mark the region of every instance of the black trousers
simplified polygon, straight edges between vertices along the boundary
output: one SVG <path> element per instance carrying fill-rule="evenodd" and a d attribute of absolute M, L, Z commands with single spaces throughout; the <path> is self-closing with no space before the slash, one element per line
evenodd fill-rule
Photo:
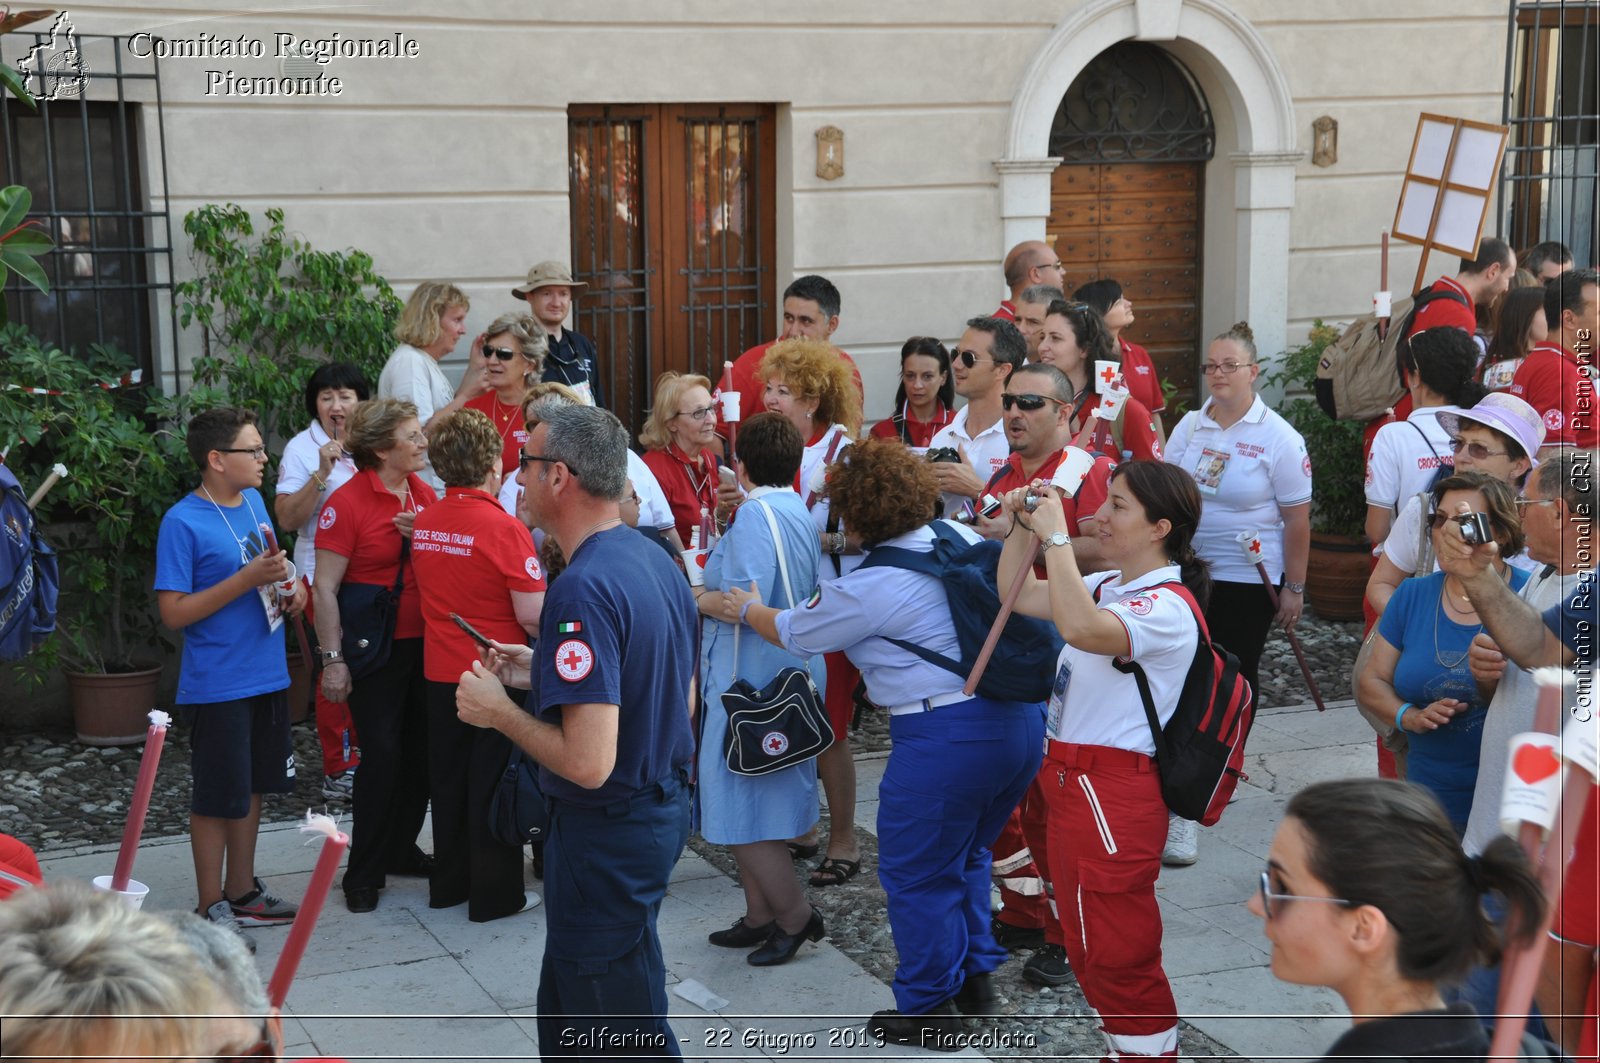
<path fill-rule="evenodd" d="M 343 887 L 384 888 L 387 871 L 413 863 L 417 854 L 416 840 L 425 819 L 429 798 L 426 697 L 422 671 L 423 639 L 396 639 L 388 662 L 375 672 L 353 683 L 348 705 L 362 743 L 363 759 L 355 775 L 353 793 L 352 840 Z"/>
<path fill-rule="evenodd" d="M 484 922 L 516 913 L 525 902 L 522 846 L 507 846 L 495 840 L 489 832 L 488 811 L 493 791 L 505 768 L 511 748 L 510 740 L 495 730 L 472 727 L 457 718 L 456 684 L 428 681 L 429 759 L 432 800 L 435 868 L 430 879 L 430 908 L 444 908 L 467 902 L 469 921 Z"/>
<path fill-rule="evenodd" d="M 1266 639 L 1275 613 L 1263 584 L 1258 580 L 1251 583 L 1216 581 L 1212 587 L 1210 602 L 1204 616 L 1213 641 L 1222 645 L 1239 659 L 1242 673 L 1250 683 L 1253 691 L 1259 691 L 1258 670 Z"/>

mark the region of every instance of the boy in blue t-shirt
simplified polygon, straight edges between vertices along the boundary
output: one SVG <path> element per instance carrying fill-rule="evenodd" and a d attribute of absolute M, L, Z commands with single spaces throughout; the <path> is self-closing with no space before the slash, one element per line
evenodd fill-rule
<path fill-rule="evenodd" d="M 295 773 L 286 694 L 289 685 L 281 616 L 299 614 L 307 596 L 286 554 L 267 538 L 268 510 L 258 491 L 268 459 L 252 412 L 226 407 L 198 414 L 189 424 L 186 445 L 201 474 L 201 487 L 178 501 L 164 516 L 158 539 L 155 587 L 162 623 L 185 634 L 176 705 L 192 733 L 191 845 L 196 871 L 200 915 L 239 931 L 242 923 L 267 925 L 292 922 L 296 907 L 270 894 L 253 869 L 262 793 L 292 793 Z M 293 582 L 293 596 L 279 599 L 276 585 Z"/>

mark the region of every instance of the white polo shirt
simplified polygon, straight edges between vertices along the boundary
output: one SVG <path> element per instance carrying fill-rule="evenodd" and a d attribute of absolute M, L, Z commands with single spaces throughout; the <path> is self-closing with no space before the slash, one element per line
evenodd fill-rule
<path fill-rule="evenodd" d="M 968 461 L 981 483 L 986 483 L 1009 461 L 1010 445 L 1004 430 L 1004 416 L 999 417 L 995 423 L 974 437 L 967 429 L 967 419 L 970 406 L 963 406 L 949 426 L 940 430 L 931 440 L 930 449 L 939 447 L 962 448 Z M 943 494 L 945 516 L 950 517 L 959 512 L 962 504 L 968 500 L 964 495 Z"/>
<path fill-rule="evenodd" d="M 1454 458 L 1448 435 L 1435 416 L 1439 408 L 1430 407 L 1413 411 L 1404 422 L 1394 422 L 1382 426 L 1374 436 L 1366 473 L 1365 496 L 1368 504 L 1398 510 L 1403 501 L 1426 489 L 1440 467 L 1454 467 Z"/>
<path fill-rule="evenodd" d="M 1199 627 L 1193 611 L 1171 588 L 1156 588 L 1157 583 L 1180 580 L 1180 569 L 1175 565 L 1155 569 L 1124 587 L 1117 572 L 1097 573 L 1084 578 L 1092 593 L 1097 585 L 1101 590 L 1098 608 L 1113 614 L 1128 632 L 1131 659 L 1136 660 L 1146 673 L 1159 720 L 1163 728 L 1171 718 L 1199 642 Z M 1061 651 L 1048 709 L 1047 734 L 1057 741 L 1122 749 L 1153 756 L 1156 750 L 1135 676 L 1116 670 L 1112 657 L 1078 650 L 1069 643 Z"/>
<path fill-rule="evenodd" d="M 639 527 L 661 530 L 675 528 L 675 522 L 668 502 L 654 474 L 638 455 L 630 449 L 626 452 L 628 476 L 640 501 Z M 523 489 L 516 481 L 516 473 L 504 477 L 499 495 L 502 508 L 515 518 Z"/>
<path fill-rule="evenodd" d="M 1312 495 L 1312 468 L 1303 437 L 1257 395 L 1243 418 L 1224 429 L 1211 417 L 1212 400 L 1185 415 L 1169 438 L 1164 459 L 1191 473 L 1203 497 L 1202 514 L 1193 542 L 1196 552 L 1210 563 L 1214 580 L 1259 584 L 1259 573 L 1247 559 L 1235 536 L 1248 530 L 1258 534 L 1268 573 L 1275 581 L 1284 574 L 1283 523 L 1280 508 L 1309 502 Z"/>
<path fill-rule="evenodd" d="M 280 463 L 277 493 L 281 496 L 295 493 L 305 486 L 320 467 L 320 448 L 331 441 L 319 422 L 314 419 L 308 428 L 295 436 L 286 444 Z M 334 464 L 326 480 L 326 487 L 319 491 L 318 501 L 304 525 L 298 529 L 293 559 L 297 570 L 309 583 L 314 577 L 317 521 L 323 504 L 331 494 L 351 479 L 357 470 L 352 458 L 346 452 Z"/>
<path fill-rule="evenodd" d="M 826 530 L 830 512 L 829 500 L 822 496 L 828 467 L 843 458 L 852 442 L 848 427 L 836 424 L 823 432 L 817 440 L 803 449 L 798 478 L 801 500 L 812 500 L 808 508 L 814 525 L 819 532 Z M 837 569 L 832 555 L 825 559 L 819 569 L 819 578 L 827 580 L 852 571 L 865 559 L 861 554 L 837 555 Z"/>
<path fill-rule="evenodd" d="M 380 375 L 377 398 L 393 398 L 410 402 L 417 408 L 419 424 L 425 426 L 435 413 L 453 401 L 455 392 L 436 360 L 425 352 L 409 344 L 401 343 L 389 357 Z M 444 482 L 434 472 L 430 461 L 419 474 L 443 498 Z"/>

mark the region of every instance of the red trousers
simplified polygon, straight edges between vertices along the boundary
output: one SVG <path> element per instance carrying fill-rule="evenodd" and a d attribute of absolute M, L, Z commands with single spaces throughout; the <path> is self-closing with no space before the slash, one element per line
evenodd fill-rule
<path fill-rule="evenodd" d="M 992 846 L 994 869 L 1004 907 L 998 918 L 1009 925 L 1028 928 L 1043 928 L 1047 942 L 1060 945 L 1062 938 L 1059 920 L 1053 909 L 1053 892 L 1044 869 L 1048 868 L 1047 806 L 1040 775 L 1035 777 Z"/>
<path fill-rule="evenodd" d="M 1098 1013 L 1108 1046 L 1106 1059 L 1115 1060 L 1177 1056 L 1177 1020 L 1175 1000 L 1161 964 L 1162 923 L 1155 893 L 1169 818 L 1152 758 L 1125 750 L 1051 742 L 1040 774 L 1048 811 L 1049 877 L 1054 886 L 1067 956 L 1088 1004 Z"/>
<path fill-rule="evenodd" d="M 356 750 L 357 737 L 348 704 L 328 701 L 323 694 L 320 682 L 314 681 L 315 719 L 322 752 L 324 776 L 338 775 L 357 766 L 360 760 Z M 314 630 L 314 610 L 311 585 L 307 582 L 308 597 L 305 612 L 305 623 Z M 347 739 L 349 754 L 345 754 Z"/>

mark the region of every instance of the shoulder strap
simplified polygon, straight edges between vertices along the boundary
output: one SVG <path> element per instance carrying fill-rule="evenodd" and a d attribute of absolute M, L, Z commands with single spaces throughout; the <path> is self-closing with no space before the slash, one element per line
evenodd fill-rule
<path fill-rule="evenodd" d="M 398 601 L 404 587 L 404 566 L 410 551 L 411 541 L 409 537 L 402 536 L 401 548 L 395 581 L 392 590 L 392 596 Z"/>
<path fill-rule="evenodd" d="M 770 506 L 760 499 L 754 499 L 755 504 L 759 506 L 765 517 L 772 536 L 777 557 L 780 581 L 783 587 L 788 608 L 795 609 L 795 598 L 793 591 L 780 529 Z M 734 657 L 731 679 L 737 679 L 738 671 L 739 641 L 743 623 L 735 623 L 734 628 Z M 803 658 L 802 665 L 809 676 L 809 659 Z"/>
<path fill-rule="evenodd" d="M 824 469 L 833 462 L 846 436 L 845 431 L 841 430 L 836 433 L 823 458 Z M 811 509 L 817 499 L 817 492 L 809 488 L 804 500 L 807 510 Z"/>
<path fill-rule="evenodd" d="M 1425 576 L 1431 573 L 1435 559 L 1431 535 L 1431 491 L 1421 491 L 1416 496 L 1419 506 L 1419 516 L 1417 568 L 1413 575 Z"/>
<path fill-rule="evenodd" d="M 1135 660 L 1121 660 L 1113 657 L 1112 664 L 1116 670 L 1133 675 L 1137 684 L 1159 761 L 1165 760 L 1168 756 L 1168 745 L 1161 727 L 1147 675 L 1141 665 Z M 1199 646 L 1209 649 L 1211 645 L 1208 630 L 1202 613 L 1191 592 L 1180 581 L 1168 580 L 1151 586 L 1169 588 L 1188 605 L 1196 620 L 1200 638 Z M 1093 599 L 1098 603 L 1100 584 L 1093 591 Z"/>

